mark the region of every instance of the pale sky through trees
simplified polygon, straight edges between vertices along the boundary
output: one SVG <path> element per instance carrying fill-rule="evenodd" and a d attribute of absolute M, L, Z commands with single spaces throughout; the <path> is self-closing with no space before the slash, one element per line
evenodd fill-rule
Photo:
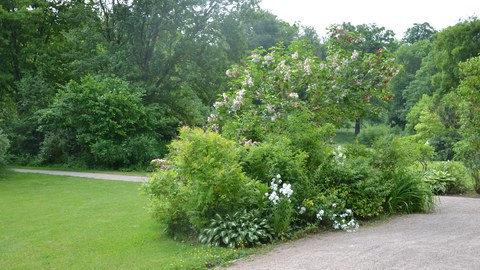
<path fill-rule="evenodd" d="M 393 1 L 377 0 L 335 0 L 331 1 L 311 0 L 262 0 L 260 6 L 264 9 L 269 10 L 279 18 L 290 23 L 299 22 L 301 25 L 314 27 L 321 37 L 326 34 L 326 28 L 330 25 L 334 23 L 350 22 L 354 25 L 375 23 L 386 28 L 395 31 L 397 39 L 401 39 L 405 31 L 415 23 L 422 23 L 427 22 L 438 31 L 457 23 L 459 19 L 463 20 L 475 15 L 480 16 L 480 0 L 441 0 L 437 1 L 413 0 L 397 0 Z"/>

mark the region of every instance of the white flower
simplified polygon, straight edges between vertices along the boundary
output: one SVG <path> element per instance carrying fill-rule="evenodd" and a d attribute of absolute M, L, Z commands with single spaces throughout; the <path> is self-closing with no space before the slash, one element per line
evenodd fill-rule
<path fill-rule="evenodd" d="M 277 173 L 276 178 L 280 179 L 282 177 L 280 176 L 282 175 L 278 174 Z"/>
<path fill-rule="evenodd" d="M 311 61 L 308 57 L 307 60 L 306 58 L 303 64 L 303 67 L 306 72 L 308 75 L 312 74 L 311 65 Z"/>
<path fill-rule="evenodd" d="M 272 55 L 270 54 L 269 54 L 265 56 L 264 59 L 265 63 L 264 61 L 265 64 L 269 64 L 273 62 L 274 59 Z"/>
<path fill-rule="evenodd" d="M 297 93 L 293 92 L 289 94 L 289 97 L 292 98 L 298 98 L 299 96 Z"/>
<path fill-rule="evenodd" d="M 249 146 L 254 144 L 255 143 L 251 140 L 253 139 L 248 139 L 250 140 L 245 141 L 244 146 Z"/>
<path fill-rule="evenodd" d="M 232 77 L 232 73 L 230 69 L 229 69 L 227 70 L 226 71 L 226 76 L 231 77 Z"/>
<path fill-rule="evenodd" d="M 354 50 L 351 57 L 351 60 L 356 60 L 358 58 L 359 54 L 357 51 L 358 50 Z"/>
<path fill-rule="evenodd" d="M 207 119 L 208 122 L 213 122 L 218 119 L 218 115 L 214 114 L 211 114 Z"/>
<path fill-rule="evenodd" d="M 224 106 L 225 104 L 225 102 L 216 102 L 213 104 L 213 108 L 214 107 L 218 109 L 220 107 Z"/>
<path fill-rule="evenodd" d="M 306 208 L 302 206 L 299 211 L 299 214 L 302 214 L 306 212 Z"/>
<path fill-rule="evenodd" d="M 279 189 L 280 193 L 281 193 L 288 198 L 293 194 L 293 190 L 291 188 L 291 184 L 287 184 L 285 182 L 280 190 Z"/>
<path fill-rule="evenodd" d="M 332 206 L 334 208 L 336 208 L 337 204 L 335 203 L 333 203 Z"/>
<path fill-rule="evenodd" d="M 252 56 L 252 61 L 256 63 L 260 61 L 260 57 L 257 53 L 253 53 Z"/>
<path fill-rule="evenodd" d="M 296 60 L 297 58 L 298 60 L 298 52 L 295 52 L 294 55 L 293 53 L 291 57 Z"/>
<path fill-rule="evenodd" d="M 242 89 L 238 91 L 237 90 L 236 95 L 239 96 L 243 97 L 245 95 L 246 91 L 245 89 Z"/>
<path fill-rule="evenodd" d="M 349 215 L 352 214 L 352 210 L 348 209 L 347 208 L 345 212 L 347 212 L 345 213 Z"/>

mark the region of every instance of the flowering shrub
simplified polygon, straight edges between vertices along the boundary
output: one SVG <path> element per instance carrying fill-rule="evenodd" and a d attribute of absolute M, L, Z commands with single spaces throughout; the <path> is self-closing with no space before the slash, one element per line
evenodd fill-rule
<path fill-rule="evenodd" d="M 210 244 L 235 247 L 256 245 L 270 240 L 269 234 L 276 238 L 289 238 L 293 230 L 318 225 L 346 231 L 357 231 L 358 219 L 372 218 L 388 211 L 395 212 L 406 210 L 402 205 L 409 204 L 407 212 L 424 210 L 432 198 L 414 178 L 402 173 L 407 164 L 412 161 L 410 148 L 402 146 L 402 141 L 394 138 L 381 139 L 370 148 L 359 144 L 344 146 L 333 146 L 334 129 L 377 109 L 374 105 L 392 98 L 386 91 L 386 85 L 399 69 L 381 48 L 375 55 L 347 49 L 353 43 L 362 42 L 362 38 L 333 27 L 325 59 L 317 59 L 306 42 L 294 42 L 287 48 L 280 44 L 268 50 L 255 50 L 243 65 L 230 68 L 225 74 L 230 78 L 229 91 L 223 93 L 213 105 L 214 109 L 208 117 L 204 130 L 184 128 L 170 147 L 170 156 L 163 160 L 154 160 L 159 171 L 145 187 L 151 196 L 152 208 L 172 231 L 178 225 L 192 233 L 200 233 L 200 241 Z"/>
<path fill-rule="evenodd" d="M 273 227 L 274 231 L 277 236 L 282 236 L 286 234 L 290 228 L 290 224 L 293 218 L 293 210 L 292 203 L 290 197 L 294 194 L 290 184 L 286 183 L 282 183 L 281 175 L 277 174 L 270 182 L 270 193 L 265 193 L 265 197 L 270 201 L 272 210 Z"/>
<path fill-rule="evenodd" d="M 225 73 L 231 78 L 230 85 L 231 91 L 223 93 L 219 101 L 215 102 L 214 106 L 217 111 L 218 116 L 210 119 L 213 130 L 222 127 L 222 133 L 231 138 L 239 139 L 244 136 L 264 134 L 272 129 L 278 121 L 287 118 L 292 112 L 305 110 L 313 112 L 314 122 L 318 124 L 330 123 L 339 126 L 351 120 L 356 119 L 374 110 L 373 101 L 385 101 L 393 97 L 386 90 L 386 84 L 399 72 L 399 67 L 393 63 L 393 59 L 381 49 L 375 54 L 364 53 L 361 57 L 358 51 L 353 52 L 343 49 L 350 44 L 362 41 L 339 28 L 332 28 L 326 60 L 317 60 L 307 42 L 294 42 L 287 49 L 282 45 L 274 46 L 267 51 L 262 49 L 253 51 L 247 62 L 244 66 L 234 66 Z"/>

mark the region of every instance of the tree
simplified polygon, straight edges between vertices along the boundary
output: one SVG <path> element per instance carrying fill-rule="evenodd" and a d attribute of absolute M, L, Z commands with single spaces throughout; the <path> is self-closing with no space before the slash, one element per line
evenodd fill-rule
<path fill-rule="evenodd" d="M 434 59 L 436 67 L 440 70 L 435 74 L 433 79 L 434 85 L 440 97 L 453 90 L 459 85 L 460 79 L 459 63 L 476 56 L 480 53 L 480 43 L 478 40 L 478 34 L 480 31 L 480 20 L 474 17 L 445 29 L 437 34 L 434 43 Z"/>
<path fill-rule="evenodd" d="M 388 30 L 383 27 L 379 27 L 375 24 L 363 24 L 355 26 L 350 23 L 344 22 L 341 26 L 341 28 L 353 33 L 355 33 L 359 35 L 363 38 L 362 42 L 352 43 L 345 43 L 344 46 L 346 45 L 345 49 L 352 51 L 357 51 L 363 55 L 367 53 L 373 54 L 385 50 L 392 52 L 397 48 L 397 44 L 394 38 L 395 34 L 392 30 Z M 358 135 L 360 133 L 361 123 L 361 119 L 355 119 L 355 135 Z M 368 116 L 367 114 L 362 117 Z"/>
<path fill-rule="evenodd" d="M 389 89 L 395 96 L 391 105 L 387 113 L 388 117 L 388 123 L 391 125 L 397 125 L 401 127 L 404 127 L 406 123 L 406 115 L 415 103 L 425 94 L 431 95 L 434 91 L 430 82 L 431 70 L 430 66 L 426 63 L 422 66 L 422 62 L 430 60 L 426 57 L 432 49 L 432 43 L 427 40 L 422 40 L 413 44 L 402 44 L 395 53 L 395 62 L 403 66 L 403 67 L 399 75 L 394 78 L 389 86 Z M 416 81 L 415 84 L 411 82 Z M 421 67 L 424 69 L 420 70 Z"/>
<path fill-rule="evenodd" d="M 392 97 L 386 90 L 386 86 L 393 76 L 397 74 L 398 68 L 388 54 L 380 50 L 375 54 L 366 53 L 362 56 L 356 51 L 352 52 L 344 49 L 349 43 L 362 42 L 360 38 L 339 27 L 332 27 L 330 34 L 329 48 L 326 60 L 320 61 L 314 56 L 311 45 L 305 40 L 294 42 L 287 48 L 280 44 L 267 51 L 262 49 L 254 51 L 245 66 L 235 66 L 226 72 L 231 77 L 230 86 L 231 91 L 224 94 L 221 100 L 214 104 L 221 117 L 210 117 L 212 121 L 222 123 L 226 121 L 233 125 L 224 128 L 225 133 L 230 133 L 231 138 L 262 139 L 255 136 L 264 133 L 261 129 L 269 130 L 277 126 L 282 127 L 282 121 L 287 121 L 297 112 L 306 112 L 313 116 L 308 120 L 320 125 L 329 123 L 339 127 L 352 120 L 360 118 L 376 110 L 374 100 L 380 102 L 386 101 Z"/>
<path fill-rule="evenodd" d="M 460 84 L 457 88 L 454 93 L 457 97 L 458 111 L 460 118 L 460 125 L 461 123 L 460 133 L 462 137 L 460 141 L 456 143 L 455 148 L 460 158 L 461 158 L 468 169 L 474 181 L 476 192 L 480 194 L 480 57 L 474 57 L 464 62 L 460 63 L 460 70 L 462 77 Z"/>
<path fill-rule="evenodd" d="M 414 25 L 406 30 L 402 39 L 402 41 L 408 44 L 413 44 L 422 40 L 427 40 L 432 41 L 433 37 L 438 31 L 433 28 L 429 23 L 425 22 L 420 24 L 418 23 L 414 23 Z"/>

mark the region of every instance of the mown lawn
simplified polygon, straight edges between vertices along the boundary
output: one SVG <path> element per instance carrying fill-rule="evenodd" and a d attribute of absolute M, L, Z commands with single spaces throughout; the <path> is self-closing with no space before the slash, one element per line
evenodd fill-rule
<path fill-rule="evenodd" d="M 118 181 L 93 180 L 84 178 L 18 173 L 9 173 L 0 180 L 0 269 L 203 269 L 207 265 L 235 258 L 240 255 L 238 251 L 223 249 L 215 249 L 174 241 L 163 235 L 161 229 L 145 210 L 146 198 L 139 192 L 140 184 Z"/>

